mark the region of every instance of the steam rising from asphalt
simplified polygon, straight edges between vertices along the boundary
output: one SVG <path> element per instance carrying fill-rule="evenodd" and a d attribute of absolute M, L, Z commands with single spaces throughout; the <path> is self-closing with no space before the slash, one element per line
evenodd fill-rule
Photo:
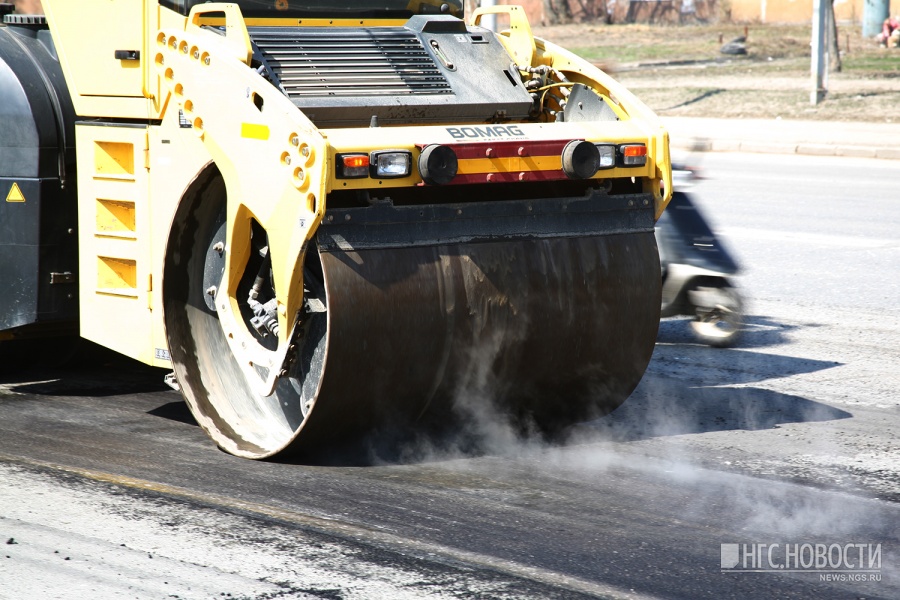
<path fill-rule="evenodd" d="M 730 514 L 735 520 L 728 529 L 746 534 L 746 543 L 823 541 L 877 543 L 898 538 L 897 524 L 883 521 L 880 510 L 847 514 L 848 495 L 773 480 L 781 474 L 773 472 L 770 479 L 734 473 L 732 465 L 717 457 L 698 453 L 697 446 L 683 443 L 685 436 L 698 433 L 739 435 L 745 431 L 769 430 L 787 423 L 808 423 L 849 417 L 849 413 L 812 401 L 756 388 L 715 387 L 658 373 L 671 366 L 664 361 L 654 363 L 636 393 L 613 413 L 570 428 L 563 441 L 548 442 L 534 427 L 520 422 L 495 400 L 505 387 L 494 374 L 493 366 L 499 342 L 474 350 L 454 401 L 454 411 L 465 426 L 455 438 L 421 439 L 405 448 L 401 461 L 439 463 L 441 469 L 483 472 L 479 462 L 489 461 L 491 471 L 533 469 L 536 475 L 555 476 L 564 472 L 569 480 L 583 482 L 603 481 L 612 471 L 684 485 L 690 496 L 683 506 L 685 516 L 704 520 L 708 514 Z M 896 565 L 896 548 L 885 547 L 886 567 Z M 719 438 L 706 448 L 714 454 L 728 440 Z M 869 501 L 853 497 L 854 507 Z"/>
<path fill-rule="evenodd" d="M 458 381 L 452 400 L 452 417 L 457 426 L 451 429 L 450 436 L 442 431 L 439 436 L 428 435 L 420 436 L 413 442 L 405 445 L 400 454 L 401 462 L 430 462 L 482 455 L 491 455 L 512 457 L 548 447 L 532 423 L 524 423 L 509 412 L 498 400 L 505 386 L 495 373 L 494 366 L 500 348 L 504 346 L 503 334 L 495 331 L 487 341 L 469 351 L 465 367 Z"/>

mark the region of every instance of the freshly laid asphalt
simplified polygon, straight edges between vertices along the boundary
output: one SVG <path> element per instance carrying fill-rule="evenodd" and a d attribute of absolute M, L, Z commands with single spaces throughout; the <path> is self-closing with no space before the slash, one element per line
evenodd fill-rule
<path fill-rule="evenodd" d="M 668 117 L 662 119 L 670 134 L 671 147 L 677 151 L 747 152 L 888 159 L 900 160 L 900 123 L 837 122 L 829 121 L 810 121 L 771 119 L 728 119 Z"/>

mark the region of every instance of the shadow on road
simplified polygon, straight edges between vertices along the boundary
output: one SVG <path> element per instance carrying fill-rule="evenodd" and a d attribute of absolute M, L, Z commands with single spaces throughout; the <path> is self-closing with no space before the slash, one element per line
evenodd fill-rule
<path fill-rule="evenodd" d="M 0 363 L 0 384 L 15 393 L 44 396 L 93 396 L 100 397 L 163 391 L 171 389 L 162 382 L 166 370 L 151 367 L 86 340 L 75 338 L 64 338 L 48 340 L 26 340 L 22 342 L 4 342 L 4 352 L 13 352 L 15 361 Z"/>
<path fill-rule="evenodd" d="M 784 326 L 763 317 L 748 318 L 748 327 L 737 349 L 712 349 L 695 341 L 686 320 L 667 320 L 662 322 L 653 358 L 641 383 L 629 399 L 611 414 L 590 423 L 589 427 L 607 438 L 619 441 L 631 441 L 655 437 L 728 430 L 754 430 L 769 429 L 781 424 L 849 419 L 852 413 L 810 399 L 746 385 L 775 379 L 816 372 L 840 366 L 839 362 L 809 359 L 752 350 L 790 343 L 786 336 L 796 326 Z"/>
<path fill-rule="evenodd" d="M 750 386 L 763 381 L 830 369 L 841 363 L 793 357 L 762 349 L 791 344 L 787 336 L 795 326 L 783 326 L 764 317 L 755 316 L 748 319 L 748 329 L 738 349 L 713 349 L 696 342 L 685 319 L 662 321 L 653 359 L 640 385 L 631 397 L 613 413 L 575 427 L 593 436 L 616 441 L 630 441 L 667 436 L 729 430 L 762 430 L 786 423 L 825 421 L 849 418 L 852 414 L 809 399 Z M 26 373 L 0 375 L 0 382 L 13 393 L 10 398 L 33 396 L 58 397 L 106 397 L 132 395 L 138 396 L 127 404 L 147 415 L 175 423 L 198 425 L 183 401 L 163 383 L 164 370 L 152 368 L 102 349 L 92 349 L 89 355 L 82 354 L 76 364 L 63 368 L 32 368 Z M 345 448 L 330 448 L 325 456 L 299 456 L 300 463 L 358 465 L 391 462 L 407 463 L 447 456 L 493 454 L 499 447 L 548 442 L 503 420 L 504 415 L 495 415 L 447 438 L 419 431 L 389 432 L 387 445 L 377 439 L 364 439 Z M 299 457 L 290 457 L 287 462 L 297 462 Z M 523 434 L 527 439 L 514 439 Z"/>
<path fill-rule="evenodd" d="M 178 401 L 169 402 L 147 412 L 147 414 L 186 424 L 195 426 L 199 425 L 183 399 Z"/>
<path fill-rule="evenodd" d="M 800 397 L 752 387 L 742 388 L 707 387 L 686 385 L 666 378 L 649 377 L 638 391 L 613 413 L 591 423 L 590 427 L 606 438 L 616 441 L 634 441 L 648 438 L 731 430 L 755 430 L 770 429 L 780 424 L 823 421 L 851 418 L 852 413 Z"/>
<path fill-rule="evenodd" d="M 98 397 L 115 396 L 158 392 L 172 390 L 162 381 L 166 371 L 137 363 L 130 364 L 116 361 L 116 363 L 98 365 L 87 368 L 65 367 L 35 370 L 13 377 L 0 377 L 0 383 L 4 383 L 9 390 L 16 393 L 41 396 Z"/>

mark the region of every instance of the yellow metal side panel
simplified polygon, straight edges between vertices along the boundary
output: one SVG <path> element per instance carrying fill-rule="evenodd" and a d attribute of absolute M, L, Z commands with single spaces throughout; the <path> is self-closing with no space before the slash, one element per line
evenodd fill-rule
<path fill-rule="evenodd" d="M 144 362 L 152 361 L 151 335 L 153 315 L 150 293 L 151 288 L 149 194 L 148 169 L 144 166 L 147 143 L 147 127 L 77 124 L 76 129 L 78 171 L 80 328 L 82 336 L 106 347 Z"/>
<path fill-rule="evenodd" d="M 144 61 L 148 59 L 144 51 L 145 27 L 148 35 L 154 34 L 158 26 L 158 8 L 149 0 L 87 0 L 83 1 L 63 0 L 43 0 L 42 4 L 50 25 L 54 42 L 72 97 L 76 113 L 83 116 L 154 118 L 153 102 L 144 97 Z M 131 51 L 139 53 L 139 60 L 124 60 L 116 58 L 116 51 Z"/>

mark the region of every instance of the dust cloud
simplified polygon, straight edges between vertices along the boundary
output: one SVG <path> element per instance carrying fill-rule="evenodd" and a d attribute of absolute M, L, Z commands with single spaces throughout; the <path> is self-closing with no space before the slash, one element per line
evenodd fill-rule
<path fill-rule="evenodd" d="M 732 542 L 735 534 L 748 543 L 832 542 L 837 543 L 885 543 L 883 566 L 893 569 L 899 562 L 900 532 L 886 503 L 779 479 L 779 472 L 751 476 L 726 467 L 715 469 L 716 457 L 703 456 L 683 441 L 698 433 L 729 434 L 777 428 L 781 423 L 826 421 L 850 416 L 844 412 L 822 404 L 763 390 L 710 386 L 695 382 L 682 383 L 659 375 L 652 367 L 632 397 L 611 414 L 594 416 L 553 436 L 498 401 L 508 387 L 495 375 L 493 367 L 500 343 L 474 349 L 453 399 L 453 412 L 460 425 L 451 436 L 436 437 L 421 436 L 403 447 L 400 463 L 428 463 L 430 467 L 494 478 L 504 486 L 530 472 L 537 477 L 560 478 L 589 487 L 625 473 L 630 480 L 645 478 L 670 483 L 688 498 L 680 508 L 684 518 L 704 522 L 713 514 L 724 520 L 722 543 Z M 838 452 L 832 441 L 822 439 L 816 452 Z M 891 569 L 884 577 L 899 576 Z"/>

